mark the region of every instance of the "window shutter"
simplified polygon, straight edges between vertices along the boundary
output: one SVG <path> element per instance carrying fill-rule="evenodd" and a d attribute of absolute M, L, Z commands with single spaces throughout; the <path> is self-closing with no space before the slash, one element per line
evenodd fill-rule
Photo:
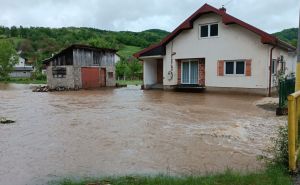
<path fill-rule="evenodd" d="M 224 60 L 220 60 L 218 61 L 217 72 L 218 76 L 224 76 Z"/>
<path fill-rule="evenodd" d="M 246 60 L 246 74 L 244 75 L 249 76 L 253 75 L 252 74 L 251 68 L 252 62 L 252 60 L 250 59 L 248 60 Z"/>

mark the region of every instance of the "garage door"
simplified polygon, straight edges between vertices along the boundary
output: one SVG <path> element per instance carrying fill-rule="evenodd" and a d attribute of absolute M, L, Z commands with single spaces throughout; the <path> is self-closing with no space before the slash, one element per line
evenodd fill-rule
<path fill-rule="evenodd" d="M 99 68 L 83 67 L 82 69 L 81 67 L 82 82 L 82 86 L 84 89 L 95 88 L 100 87 L 100 82 L 99 78 L 100 78 Z"/>

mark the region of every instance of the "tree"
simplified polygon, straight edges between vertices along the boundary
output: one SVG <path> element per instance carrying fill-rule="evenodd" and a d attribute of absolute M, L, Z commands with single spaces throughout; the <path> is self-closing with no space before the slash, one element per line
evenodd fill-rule
<path fill-rule="evenodd" d="M 13 70 L 13 66 L 18 62 L 18 56 L 12 44 L 8 41 L 4 40 L 0 40 L 0 79 L 6 79 L 9 77 L 9 73 Z"/>
<path fill-rule="evenodd" d="M 103 48 L 109 48 L 113 49 L 110 43 L 100 37 L 98 38 L 94 38 L 87 41 L 89 45 L 96 47 Z"/>
<path fill-rule="evenodd" d="M 129 75 L 132 81 L 133 80 L 134 80 L 138 78 L 139 77 L 139 73 L 143 72 L 142 71 L 142 66 L 140 62 L 138 60 L 134 59 L 130 61 L 129 61 L 128 65 L 129 69 Z"/>
<path fill-rule="evenodd" d="M 122 57 L 121 59 L 116 65 L 116 75 L 118 79 L 121 78 L 123 78 L 125 81 L 126 77 L 126 69 L 128 65 L 128 64 Z"/>
<path fill-rule="evenodd" d="M 17 27 L 16 26 L 12 26 L 10 30 L 11 32 L 11 37 L 18 37 L 19 35 L 19 31 Z"/>

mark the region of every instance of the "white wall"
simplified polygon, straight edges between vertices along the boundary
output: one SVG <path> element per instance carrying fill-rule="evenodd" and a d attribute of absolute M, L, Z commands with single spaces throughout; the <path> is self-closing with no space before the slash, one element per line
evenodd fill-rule
<path fill-rule="evenodd" d="M 19 58 L 18 63 L 14 65 L 16 66 L 14 67 L 25 67 L 25 59 L 20 57 Z"/>
<path fill-rule="evenodd" d="M 119 62 L 121 60 L 119 56 L 116 54 L 115 55 L 115 64 Z"/>
<path fill-rule="evenodd" d="M 143 62 L 143 67 L 144 71 L 143 74 L 144 84 L 147 89 L 147 86 L 152 86 L 150 85 L 156 84 L 157 80 L 157 61 L 154 59 L 145 59 Z"/>
<path fill-rule="evenodd" d="M 262 44 L 258 35 L 237 25 L 224 25 L 220 16 L 211 13 L 211 14 L 204 15 L 194 22 L 194 26 L 193 29 L 184 31 L 173 40 L 173 52 L 177 52 L 173 57 L 174 79 L 169 81 L 166 77 L 171 68 L 171 48 L 172 42 L 169 43 L 166 48 L 166 54 L 164 58 L 164 85 L 177 85 L 177 66 L 176 59 L 197 58 L 205 58 L 206 74 L 206 86 L 217 87 L 230 87 L 253 88 L 268 88 L 268 77 L 269 55 L 271 46 Z M 248 77 L 244 76 L 217 76 L 217 60 L 233 60 L 235 59 L 252 59 L 252 76 Z M 219 22 L 219 36 L 214 38 L 199 38 L 199 24 L 214 23 Z"/>
<path fill-rule="evenodd" d="M 32 72 L 30 71 L 14 71 L 10 73 L 9 76 L 13 78 L 30 78 L 32 76 Z"/>
<path fill-rule="evenodd" d="M 297 63 L 296 53 L 289 53 L 286 51 L 282 50 L 278 48 L 275 48 L 273 52 L 273 59 L 276 59 L 282 55 L 284 58 L 285 63 L 286 61 L 287 72 L 286 70 L 286 75 L 290 74 L 291 73 L 295 73 L 296 71 L 296 61 Z"/>

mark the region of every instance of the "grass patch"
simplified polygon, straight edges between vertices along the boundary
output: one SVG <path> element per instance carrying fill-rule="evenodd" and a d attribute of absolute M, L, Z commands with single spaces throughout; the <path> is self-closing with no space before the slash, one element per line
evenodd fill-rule
<path fill-rule="evenodd" d="M 269 167 L 268 169 L 261 171 L 252 173 L 244 174 L 228 170 L 222 174 L 203 176 L 172 177 L 168 176 L 161 175 L 155 176 L 133 176 L 117 177 L 113 177 L 89 179 L 78 180 L 70 179 L 64 179 L 60 181 L 49 183 L 51 185 L 86 185 L 90 184 L 97 185 L 152 185 L 293 185 L 290 177 L 285 170 L 279 167 Z"/>
<path fill-rule="evenodd" d="M 142 48 L 134 46 L 125 45 L 125 46 L 121 48 L 118 52 L 119 55 L 126 58 L 129 57 L 130 57 L 135 53 L 141 50 Z"/>
<path fill-rule="evenodd" d="M 120 84 L 121 85 L 142 85 L 143 82 L 139 80 L 117 80 L 116 82 Z"/>
<path fill-rule="evenodd" d="M 5 80 L 1 80 L 0 82 L 5 83 L 9 83 L 24 84 L 47 84 L 47 81 L 45 80 L 39 80 L 27 78 L 12 78 Z"/>

